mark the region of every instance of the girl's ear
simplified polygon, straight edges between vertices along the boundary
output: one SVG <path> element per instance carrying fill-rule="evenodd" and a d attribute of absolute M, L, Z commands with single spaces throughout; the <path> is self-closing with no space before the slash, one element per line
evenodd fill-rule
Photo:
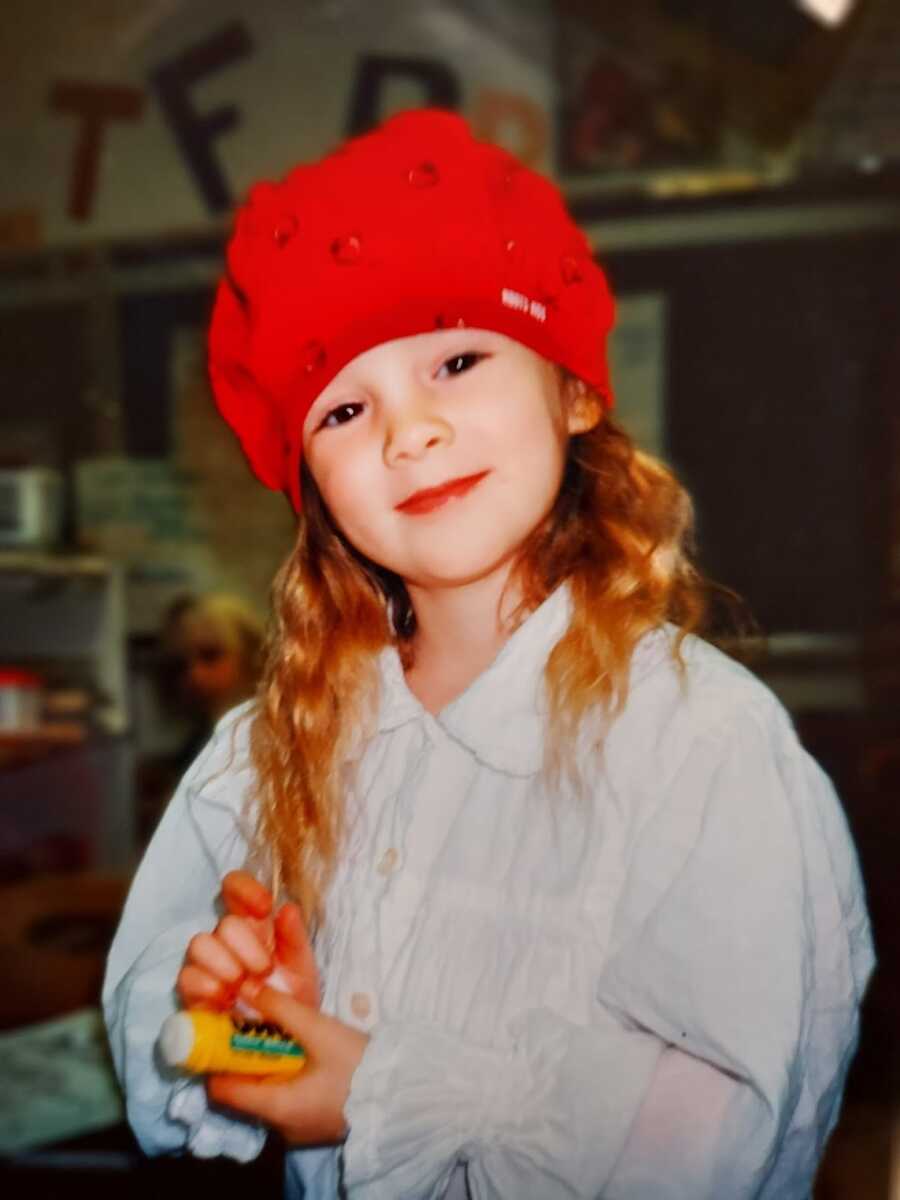
<path fill-rule="evenodd" d="M 596 427 L 602 419 L 603 413 L 602 405 L 597 393 L 582 381 L 577 379 L 570 379 L 566 391 L 566 405 L 567 427 L 569 435 L 585 433 Z"/>

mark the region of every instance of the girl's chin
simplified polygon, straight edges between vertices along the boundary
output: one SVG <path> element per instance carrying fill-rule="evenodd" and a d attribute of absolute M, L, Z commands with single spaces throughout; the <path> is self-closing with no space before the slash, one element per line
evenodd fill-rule
<path fill-rule="evenodd" d="M 406 548 L 408 552 L 399 554 L 379 553 L 377 548 L 363 552 L 370 560 L 378 563 L 405 582 L 408 587 L 441 588 L 466 585 L 488 577 L 507 566 L 514 557 L 519 543 L 513 538 L 506 540 L 472 537 L 472 532 L 484 534 L 485 530 L 466 530 L 465 542 L 460 531 L 434 529 L 427 538 L 418 539 Z"/>
<path fill-rule="evenodd" d="M 440 563 L 431 564 L 418 562 L 415 570 L 410 572 L 398 571 L 408 588 L 424 590 L 441 590 L 465 587 L 485 580 L 505 568 L 508 558 L 492 559 L 480 561 L 467 560 L 448 564 L 444 558 Z"/>

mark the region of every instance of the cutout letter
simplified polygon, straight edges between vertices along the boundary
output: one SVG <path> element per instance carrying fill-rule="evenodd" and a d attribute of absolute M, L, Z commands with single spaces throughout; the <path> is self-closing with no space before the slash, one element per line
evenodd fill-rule
<path fill-rule="evenodd" d="M 67 212 L 73 219 L 83 221 L 89 217 L 95 194 L 100 154 L 105 124 L 111 120 L 134 121 L 140 117 L 143 105 L 143 94 L 134 88 L 84 82 L 60 81 L 51 88 L 50 105 L 55 111 L 76 113 L 81 119 L 81 130 L 75 149 Z"/>
<path fill-rule="evenodd" d="M 424 103 L 430 106 L 456 110 L 461 106 L 461 89 L 458 79 L 451 69 L 442 62 L 433 59 L 367 55 L 362 57 L 355 81 L 348 116 L 346 134 L 350 136 L 368 131 L 379 122 L 381 114 L 381 98 L 386 84 L 391 78 L 414 81 L 422 87 Z"/>
<path fill-rule="evenodd" d="M 204 114 L 197 112 L 191 100 L 190 89 L 198 80 L 247 55 L 252 49 L 252 42 L 248 31 L 241 23 L 234 23 L 209 39 L 184 51 L 175 59 L 156 69 L 151 76 L 165 118 L 211 212 L 219 212 L 230 207 L 231 195 L 223 173 L 210 148 L 213 140 L 239 123 L 239 114 L 234 106 L 223 106 Z"/>

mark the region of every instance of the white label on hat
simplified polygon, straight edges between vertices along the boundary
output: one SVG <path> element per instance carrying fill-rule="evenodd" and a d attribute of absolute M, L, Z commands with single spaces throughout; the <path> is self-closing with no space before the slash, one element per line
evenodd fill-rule
<path fill-rule="evenodd" d="M 501 292 L 501 301 L 504 306 L 523 312 L 542 322 L 546 320 L 547 311 L 545 305 L 529 298 L 520 292 L 504 287 Z"/>

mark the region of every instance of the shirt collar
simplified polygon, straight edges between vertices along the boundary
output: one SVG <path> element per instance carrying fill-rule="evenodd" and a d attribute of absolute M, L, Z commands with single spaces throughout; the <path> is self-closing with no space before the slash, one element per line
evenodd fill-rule
<path fill-rule="evenodd" d="M 540 772 L 543 761 L 548 704 L 544 687 L 544 670 L 548 656 L 568 627 L 573 607 L 568 583 L 561 584 L 523 623 L 509 639 L 488 668 L 462 693 L 433 718 L 408 688 L 397 651 L 391 646 L 380 654 L 381 696 L 378 723 L 378 732 L 387 732 L 415 719 L 438 728 L 488 766 L 511 775 L 526 777 Z M 635 647 L 629 671 L 629 690 L 662 662 L 671 658 L 677 628 L 669 623 L 646 632 Z"/>

